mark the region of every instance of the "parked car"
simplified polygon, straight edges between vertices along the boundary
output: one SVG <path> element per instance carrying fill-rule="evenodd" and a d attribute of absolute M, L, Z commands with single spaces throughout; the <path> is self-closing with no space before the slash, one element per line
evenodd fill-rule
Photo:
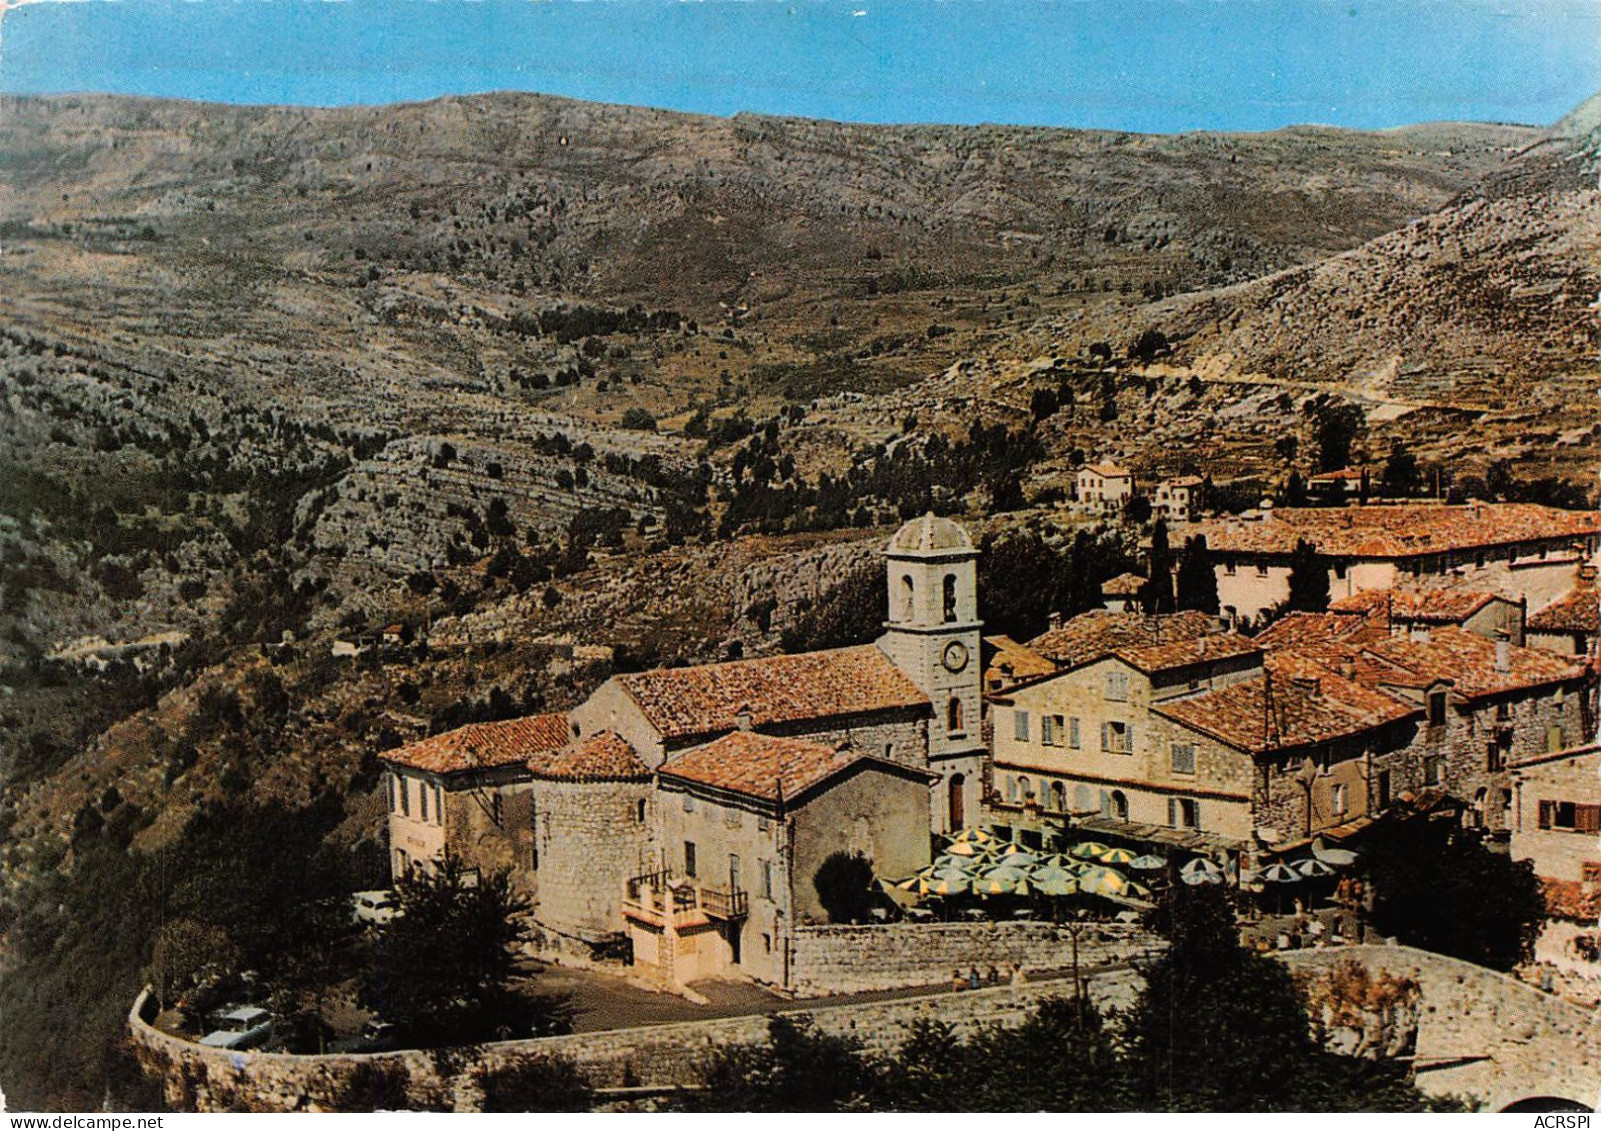
<path fill-rule="evenodd" d="M 212 1020 L 213 1030 L 199 1040 L 199 1044 L 210 1047 L 239 1050 L 257 1048 L 271 1038 L 273 1028 L 271 1015 L 266 1009 L 245 1004 L 215 1015 Z"/>
<path fill-rule="evenodd" d="M 352 897 L 353 913 L 353 920 L 358 923 L 380 925 L 387 923 L 400 913 L 399 904 L 393 891 L 385 889 L 355 892 Z"/>

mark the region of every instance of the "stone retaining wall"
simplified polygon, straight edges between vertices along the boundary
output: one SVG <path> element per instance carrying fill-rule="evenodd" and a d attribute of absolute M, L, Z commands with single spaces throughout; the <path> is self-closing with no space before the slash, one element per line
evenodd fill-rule
<path fill-rule="evenodd" d="M 305 1056 L 208 1049 L 150 1026 L 154 1002 L 142 994 L 129 1019 L 133 1047 L 146 1073 L 162 1082 L 168 1103 L 181 1110 L 361 1110 L 372 1106 L 475 1111 L 481 1102 L 480 1073 L 535 1056 L 559 1054 L 572 1058 L 596 1087 L 663 1087 L 693 1082 L 698 1061 L 718 1046 L 762 1040 L 768 1018 L 757 1015 L 423 1052 Z M 1427 1094 L 1472 1096 L 1483 1109 L 1496 1110 L 1523 1098 L 1552 1095 L 1594 1103 L 1601 1083 L 1601 1029 L 1587 1012 L 1494 971 L 1406 947 L 1360 946 L 1295 952 L 1280 956 L 1291 969 L 1316 976 L 1354 959 L 1373 974 L 1414 981 L 1422 991 L 1417 1013 L 1416 1062 L 1418 1084 Z M 810 1015 L 824 1032 L 854 1035 L 873 1051 L 894 1051 L 919 1017 L 943 1020 L 963 1034 L 985 1023 L 1018 1024 L 1041 1000 L 1070 993 L 1070 983 L 1058 980 L 876 1002 L 786 1010 Z M 1139 977 L 1131 969 L 1098 972 L 1087 979 L 1091 996 L 1103 1007 L 1130 1005 L 1139 990 Z"/>
<path fill-rule="evenodd" d="M 1417 1084 L 1427 1095 L 1472 1097 L 1481 1109 L 1496 1111 L 1518 1100 L 1536 1096 L 1559 1096 L 1595 1105 L 1601 1088 L 1601 1026 L 1586 1010 L 1492 970 L 1410 947 L 1372 945 L 1291 952 L 1279 955 L 1293 971 L 1326 971 L 1343 961 L 1357 959 L 1372 973 L 1414 980 L 1421 990 L 1416 1047 Z"/>
<path fill-rule="evenodd" d="M 431 1051 L 406 1050 L 389 1053 L 310 1055 L 232 1052 L 206 1048 L 152 1027 L 153 1001 L 142 993 L 129 1018 L 133 1047 L 146 1074 L 162 1082 L 167 1103 L 182 1111 L 228 1111 L 358 1110 L 370 1107 L 473 1111 L 481 1104 L 480 1073 L 537 1056 L 564 1055 L 578 1064 L 594 1087 L 663 1087 L 696 1082 L 698 1064 L 716 1047 L 764 1040 L 769 1017 L 754 1015 Z M 904 1041 L 916 1019 L 932 1018 L 951 1024 L 959 1034 L 989 1023 L 1017 1025 L 1043 1000 L 1071 993 L 1070 983 L 1059 980 L 877 1002 L 784 1010 L 788 1015 L 807 1014 L 823 1032 L 853 1035 L 872 1051 L 891 1052 Z M 1087 977 L 1089 996 L 1104 1005 L 1128 1005 L 1137 991 L 1137 976 L 1128 971 L 1109 971 Z"/>
<path fill-rule="evenodd" d="M 1015 965 L 1033 972 L 1068 969 L 1073 963 L 1073 941 L 1069 928 L 1045 922 L 1006 922 L 946 923 L 803 927 L 794 932 L 790 971 L 790 986 L 800 998 L 950 983 L 954 971 L 966 972 L 975 967 L 982 973 Z M 1125 963 L 1151 955 L 1159 943 L 1155 936 L 1139 928 L 1120 924 L 1093 924 L 1079 930 L 1079 963 L 1084 967 Z"/>

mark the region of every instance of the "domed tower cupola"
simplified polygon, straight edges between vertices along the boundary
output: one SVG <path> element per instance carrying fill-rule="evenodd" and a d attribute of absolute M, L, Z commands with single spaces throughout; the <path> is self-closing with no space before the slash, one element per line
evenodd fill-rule
<path fill-rule="evenodd" d="M 929 724 L 929 767 L 968 784 L 975 797 L 980 775 L 966 762 L 982 755 L 980 643 L 976 569 L 978 552 L 966 530 L 955 521 L 929 514 L 901 526 L 886 547 L 887 617 L 879 646 L 930 698 L 934 712 Z M 948 832 L 951 815 L 972 807 L 952 797 L 949 804 L 936 804 L 936 827 Z"/>

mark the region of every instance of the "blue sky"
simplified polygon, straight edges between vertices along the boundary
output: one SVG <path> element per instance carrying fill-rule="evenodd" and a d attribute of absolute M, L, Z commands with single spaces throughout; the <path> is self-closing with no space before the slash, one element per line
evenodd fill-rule
<path fill-rule="evenodd" d="M 868 121 L 999 122 L 1144 130 L 1263 129 L 1304 121 L 1371 128 L 1446 118 L 1550 123 L 1601 86 L 1601 0 L 849 0 L 76 0 L 32 0 L 4 16 L 0 90 L 11 92 L 103 91 L 250 103 L 379 103 L 506 88 L 721 114 L 749 111 Z"/>

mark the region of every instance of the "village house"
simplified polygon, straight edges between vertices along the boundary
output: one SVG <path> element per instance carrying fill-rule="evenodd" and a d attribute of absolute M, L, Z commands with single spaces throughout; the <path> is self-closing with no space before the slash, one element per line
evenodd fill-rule
<path fill-rule="evenodd" d="M 1104 513 L 1120 511 L 1134 492 L 1134 481 L 1132 472 L 1128 469 L 1111 463 L 1099 462 L 1084 466 L 1077 472 L 1076 483 L 1077 500 L 1082 508 Z"/>
<path fill-rule="evenodd" d="M 1115 612 L 1138 612 L 1147 583 L 1144 577 L 1131 573 L 1123 573 L 1106 581 L 1102 586 L 1103 605 L 1107 610 Z"/>
<path fill-rule="evenodd" d="M 635 963 L 669 985 L 734 972 L 774 985 L 787 986 L 789 926 L 827 920 L 812 881 L 826 857 L 840 850 L 862 854 L 887 876 L 906 875 L 929 862 L 928 795 L 932 774 L 844 743 L 837 746 L 740 730 L 671 758 L 658 771 L 662 867 L 630 878 L 623 905 Z"/>
<path fill-rule="evenodd" d="M 975 547 L 960 525 L 931 515 L 904 525 L 886 546 L 886 631 L 874 645 L 615 675 L 570 712 L 466 727 L 385 753 L 393 872 L 397 876 L 453 853 L 477 868 L 506 868 L 535 902 L 534 919 L 555 945 L 597 948 L 632 937 L 658 974 L 718 969 L 742 974 L 747 955 L 781 955 L 784 925 L 819 915 L 811 878 L 827 852 L 859 846 L 884 874 L 900 875 L 928 859 L 931 834 L 959 829 L 978 813 L 986 763 Z M 782 867 L 783 884 L 752 904 L 747 888 L 765 860 Z M 698 957 L 665 963 L 661 940 L 671 926 L 678 954 Z M 733 834 L 747 828 L 788 840 L 746 843 Z M 738 916 L 712 914 L 739 905 Z"/>
<path fill-rule="evenodd" d="M 1601 590 L 1597 590 L 1595 569 L 1587 565 L 1580 568 L 1578 581 L 1570 591 L 1529 617 L 1526 625 L 1527 643 L 1531 646 L 1562 655 L 1595 658 L 1598 652 L 1597 644 L 1601 637 Z"/>
<path fill-rule="evenodd" d="M 1329 607 L 1330 613 L 1362 615 L 1377 621 L 1396 632 L 1405 632 L 1416 626 L 1427 628 L 1453 625 L 1493 641 L 1503 632 L 1514 644 L 1523 645 L 1525 635 L 1526 604 L 1490 592 L 1460 588 L 1429 588 L 1365 590 L 1332 602 Z"/>
<path fill-rule="evenodd" d="M 1331 598 L 1338 600 L 1365 591 L 1415 587 L 1423 579 L 1464 584 L 1525 603 L 1536 611 L 1569 592 L 1578 565 L 1594 564 L 1601 541 L 1601 515 L 1528 504 L 1471 503 L 1463 505 L 1409 504 L 1314 508 L 1262 508 L 1253 516 L 1211 520 L 1187 526 L 1185 536 L 1204 534 L 1215 557 L 1219 597 L 1226 620 L 1251 620 L 1288 601 L 1291 560 L 1300 541 L 1308 541 L 1327 564 Z"/>
<path fill-rule="evenodd" d="M 1151 495 L 1153 517 L 1163 519 L 1170 523 L 1187 522 L 1199 519 L 1204 503 L 1204 481 L 1200 476 L 1188 475 L 1163 480 L 1157 483 Z"/>
<path fill-rule="evenodd" d="M 1330 471 L 1317 473 L 1308 477 L 1306 484 L 1308 492 L 1314 499 L 1347 498 L 1353 499 L 1367 495 L 1370 484 L 1370 471 L 1365 467 L 1349 467 Z"/>
<path fill-rule="evenodd" d="M 1016 816 L 1031 810 L 1068 815 L 1099 815 L 1116 821 L 1210 832 L 1242 844 L 1249 833 L 1249 774 L 1232 767 L 1175 766 L 1162 727 L 1151 725 L 1156 704 L 1246 678 L 1260 669 L 1261 651 L 1243 637 L 1213 631 L 1154 643 L 1163 618 L 1149 618 L 1143 642 L 1126 644 L 1132 626 L 1101 618 L 1110 638 L 1103 646 L 1082 637 L 1079 646 L 1086 658 L 1052 674 L 1021 682 L 993 695 L 995 745 L 991 809 Z"/>
<path fill-rule="evenodd" d="M 492 870 L 509 868 L 527 891 L 532 877 L 527 871 L 533 850 L 528 760 L 563 747 L 569 738 L 564 715 L 549 714 L 525 718 L 469 725 L 386 752 L 380 756 L 388 771 L 384 780 L 392 874 L 401 875 L 414 866 L 431 867 L 444 856 L 447 846 L 469 866 Z"/>
<path fill-rule="evenodd" d="M 1492 641 L 1453 625 L 1435 628 L 1413 625 L 1403 632 L 1364 617 L 1331 613 L 1288 615 L 1255 638 L 1270 653 L 1282 652 L 1314 662 L 1325 671 L 1359 683 L 1420 710 L 1417 729 L 1408 746 L 1408 766 L 1402 775 L 1380 769 L 1372 784 L 1381 807 L 1400 789 L 1439 788 L 1464 802 L 1469 819 L 1495 831 L 1507 829 L 1513 800 L 1509 767 L 1515 760 L 1581 743 L 1591 733 L 1595 711 L 1593 678 L 1584 666 L 1548 653 L 1513 645 L 1505 633 Z"/>
<path fill-rule="evenodd" d="M 1601 946 L 1597 946 L 1596 923 L 1601 913 L 1601 748 L 1591 742 L 1569 750 L 1517 760 L 1510 765 L 1515 799 L 1510 848 L 1513 858 L 1531 861 L 1544 892 L 1549 917 L 1535 945 L 1535 959 L 1592 982 L 1601 980 Z"/>

